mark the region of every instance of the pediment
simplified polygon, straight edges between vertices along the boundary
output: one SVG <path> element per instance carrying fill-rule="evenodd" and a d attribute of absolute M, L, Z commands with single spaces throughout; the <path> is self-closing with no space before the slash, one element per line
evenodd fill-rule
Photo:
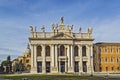
<path fill-rule="evenodd" d="M 51 38 L 53 39 L 73 39 L 73 37 L 71 35 L 63 33 L 60 33 L 56 34 L 56 35 Z"/>

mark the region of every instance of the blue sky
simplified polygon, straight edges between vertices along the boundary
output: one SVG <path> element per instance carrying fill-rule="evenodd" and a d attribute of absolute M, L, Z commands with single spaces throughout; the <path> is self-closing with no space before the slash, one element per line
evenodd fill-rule
<path fill-rule="evenodd" d="M 74 32 L 77 32 L 79 27 L 82 27 L 83 32 L 85 32 L 88 27 L 92 27 L 93 29 L 93 35 L 95 39 L 94 43 L 95 42 L 104 42 L 108 41 L 109 42 L 118 42 L 120 41 L 120 37 L 119 32 L 120 34 L 120 0 L 0 0 L 0 46 L 0 60 L 5 58 L 6 55 L 10 55 L 13 57 L 20 55 L 22 55 L 22 54 L 24 51 L 28 42 L 29 32 L 29 26 L 37 26 L 37 31 L 39 31 L 43 24 L 44 25 L 46 29 L 46 31 L 51 31 L 51 24 L 54 23 L 59 23 L 59 20 L 62 15 L 64 18 L 65 24 L 73 24 L 74 26 Z"/>

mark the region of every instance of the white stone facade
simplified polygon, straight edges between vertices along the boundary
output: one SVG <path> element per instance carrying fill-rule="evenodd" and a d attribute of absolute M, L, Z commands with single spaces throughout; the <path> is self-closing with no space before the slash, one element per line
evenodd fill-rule
<path fill-rule="evenodd" d="M 94 40 L 92 36 L 92 29 L 90 28 L 88 28 L 86 33 L 82 33 L 80 27 L 78 33 L 73 33 L 73 25 L 69 25 L 65 26 L 63 18 L 63 16 L 60 20 L 60 24 L 52 24 L 52 32 L 45 32 L 45 30 L 44 26 L 40 29 L 43 31 L 39 32 L 36 32 L 36 27 L 32 28 L 34 27 L 30 26 L 30 35 L 29 40 L 31 47 L 31 73 L 93 73 L 93 40 Z"/>

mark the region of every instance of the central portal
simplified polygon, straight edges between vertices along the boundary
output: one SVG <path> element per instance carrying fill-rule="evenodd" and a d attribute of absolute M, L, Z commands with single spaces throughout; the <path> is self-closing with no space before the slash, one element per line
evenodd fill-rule
<path fill-rule="evenodd" d="M 65 72 L 65 62 L 64 61 L 60 61 L 60 69 L 62 73 Z"/>

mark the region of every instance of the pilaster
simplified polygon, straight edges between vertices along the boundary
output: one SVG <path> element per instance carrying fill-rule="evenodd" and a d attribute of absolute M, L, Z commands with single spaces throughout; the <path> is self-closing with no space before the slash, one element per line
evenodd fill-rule
<path fill-rule="evenodd" d="M 37 73 L 37 63 L 36 56 L 37 58 L 36 53 L 37 55 L 36 50 L 36 45 L 31 45 L 31 73 Z"/>
<path fill-rule="evenodd" d="M 56 59 L 55 61 L 56 57 L 55 53 L 56 55 L 55 50 L 55 45 L 51 45 L 51 60 L 52 58 L 51 65 L 51 72 L 53 73 L 57 73 L 57 67 L 54 65 L 56 65 L 56 61 L 55 63 Z"/>
<path fill-rule="evenodd" d="M 70 46 L 70 66 L 68 68 L 68 73 L 74 73 L 74 57 L 73 52 L 74 54 L 74 48 L 73 47 L 75 46 L 71 45 Z"/>
<path fill-rule="evenodd" d="M 91 70 L 92 72 L 91 67 L 91 49 L 90 45 L 85 46 L 87 47 L 87 59 L 88 57 L 87 64 L 87 73 L 91 74 Z"/>
<path fill-rule="evenodd" d="M 82 45 L 78 45 L 79 49 L 79 53 L 78 51 L 80 60 L 79 63 L 79 73 L 82 73 L 83 71 L 83 66 L 82 61 L 83 63 L 82 56 Z"/>
<path fill-rule="evenodd" d="M 42 73 L 46 73 L 46 67 L 45 63 L 46 65 L 45 58 L 45 44 L 43 44 L 42 47 L 42 55 L 43 59 L 42 64 Z"/>
<path fill-rule="evenodd" d="M 93 45 L 90 45 L 91 50 L 90 48 L 91 52 L 90 50 L 91 54 L 90 58 L 91 64 L 91 73 L 95 72 L 94 71 L 93 67 L 94 69 L 93 64 Z"/>
<path fill-rule="evenodd" d="M 58 45 L 54 45 L 54 66 L 52 72 L 54 73 L 58 73 Z"/>

